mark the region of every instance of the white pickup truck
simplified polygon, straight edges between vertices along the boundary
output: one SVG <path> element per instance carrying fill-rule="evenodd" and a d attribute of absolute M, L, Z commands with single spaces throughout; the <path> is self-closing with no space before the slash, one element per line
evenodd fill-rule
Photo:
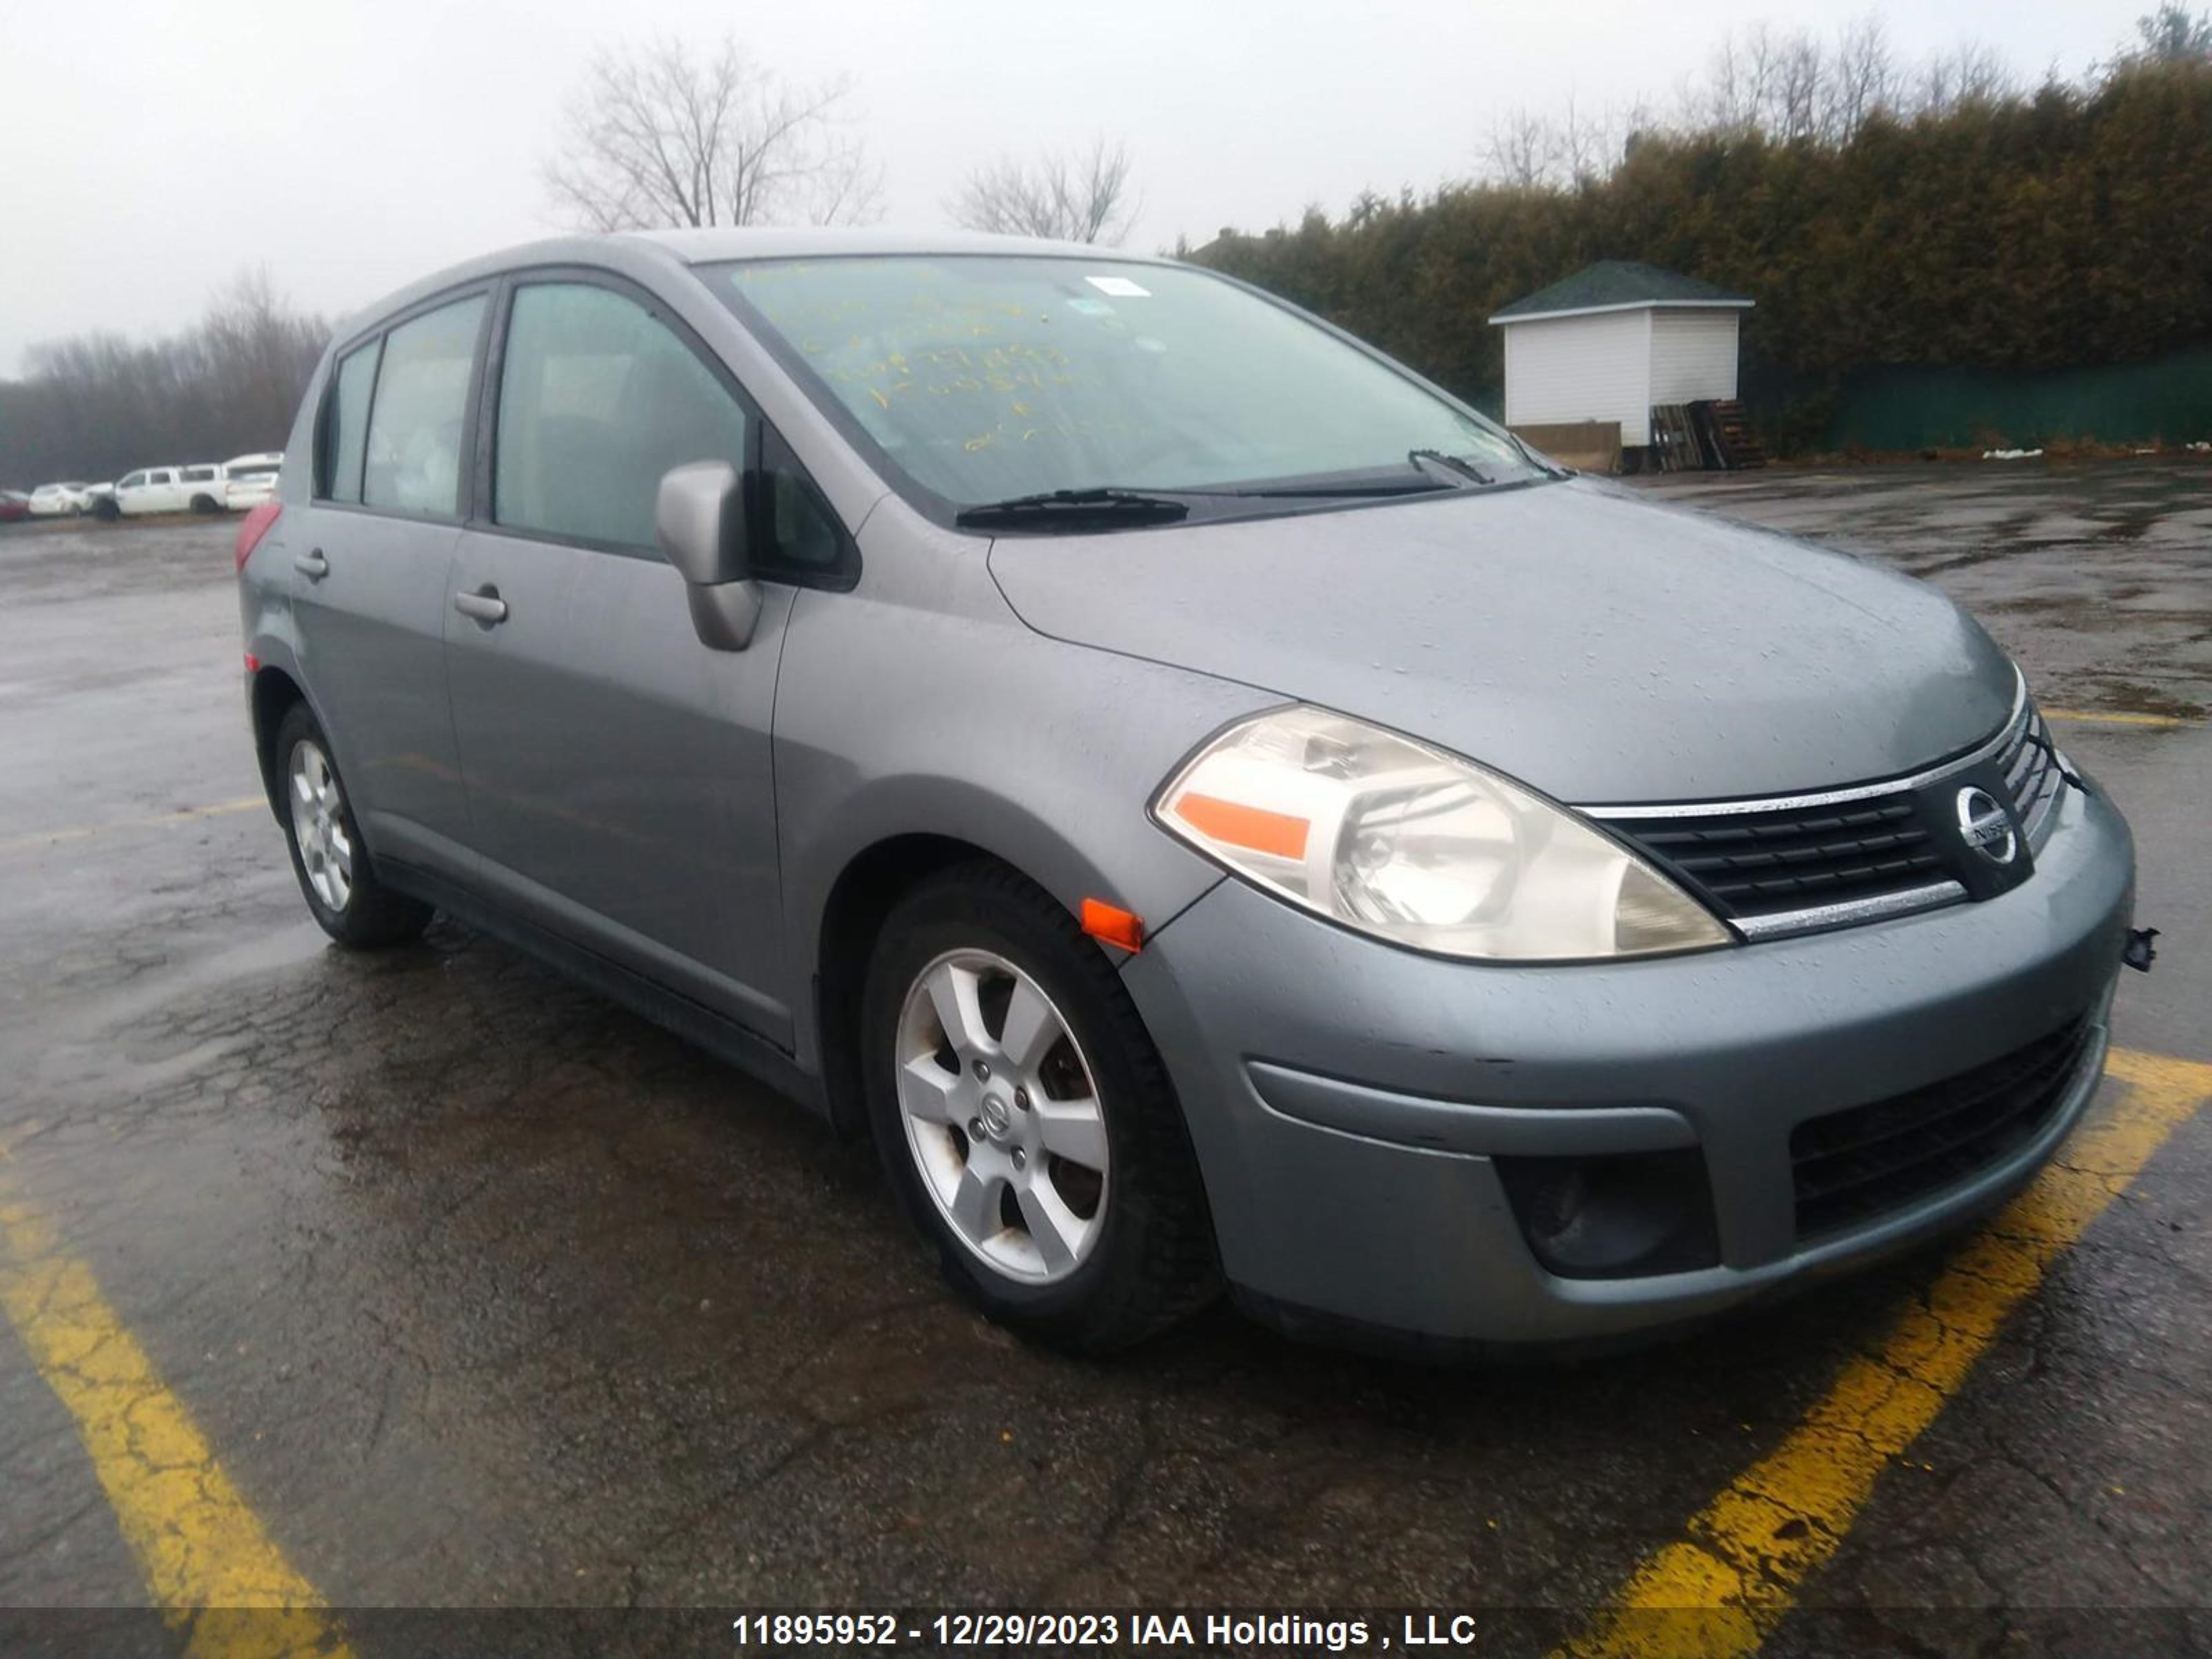
<path fill-rule="evenodd" d="M 130 516 L 187 511 L 210 514 L 224 511 L 226 483 L 222 467 L 211 463 L 143 468 L 131 472 L 116 483 L 113 499 L 116 510 L 122 515 Z"/>

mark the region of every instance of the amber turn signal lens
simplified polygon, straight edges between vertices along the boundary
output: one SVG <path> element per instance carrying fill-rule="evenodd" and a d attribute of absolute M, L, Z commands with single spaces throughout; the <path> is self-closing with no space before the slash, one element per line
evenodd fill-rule
<path fill-rule="evenodd" d="M 1133 953 L 1141 951 L 1145 930 L 1141 919 L 1130 911 L 1095 898 L 1085 898 L 1080 908 L 1080 923 L 1085 932 L 1103 942 Z"/>

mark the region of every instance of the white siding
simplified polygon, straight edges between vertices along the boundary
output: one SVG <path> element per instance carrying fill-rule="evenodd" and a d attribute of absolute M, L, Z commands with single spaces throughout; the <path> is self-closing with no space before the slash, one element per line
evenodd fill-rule
<path fill-rule="evenodd" d="M 1651 313 L 1650 401 L 1656 404 L 1737 397 L 1737 352 L 1739 313 L 1733 310 L 1659 310 Z"/>
<path fill-rule="evenodd" d="M 1650 312 L 1647 309 L 1504 324 L 1505 416 L 1508 425 L 1559 423 L 1585 421 L 1619 421 L 1624 446 L 1649 444 Z"/>

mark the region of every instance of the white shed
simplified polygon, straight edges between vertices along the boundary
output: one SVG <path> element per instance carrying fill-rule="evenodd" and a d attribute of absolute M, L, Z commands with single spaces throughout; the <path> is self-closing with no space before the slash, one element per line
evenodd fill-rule
<path fill-rule="evenodd" d="M 1618 421 L 1623 447 L 1650 444 L 1651 406 L 1737 398 L 1738 319 L 1754 301 L 1701 281 L 1638 262 L 1601 262 L 1503 308 L 1488 320 L 1504 330 L 1504 422 L 1511 428 Z"/>

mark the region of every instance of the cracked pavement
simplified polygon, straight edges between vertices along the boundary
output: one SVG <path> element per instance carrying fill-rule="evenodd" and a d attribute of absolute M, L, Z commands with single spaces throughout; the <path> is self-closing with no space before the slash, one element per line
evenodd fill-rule
<path fill-rule="evenodd" d="M 1030 1350 L 955 1304 L 897 1218 L 871 1155 L 682 1042 L 442 920 L 422 947 L 358 957 L 325 948 L 297 893 L 246 745 L 228 524 L 0 531 L 0 1172 L 84 1263 L 289 1559 L 333 1607 L 1224 1604 L 1588 1608 L 1778 1443 L 1945 1267 L 1929 1251 L 1652 1352 L 1569 1365 L 1438 1372 L 1287 1344 L 1217 1310 L 1184 1333 L 1103 1365 Z M 1929 1430 L 1890 1465 L 1768 1651 L 2009 1652 L 2004 1626 L 2028 1620 L 2051 1645 L 2135 1632 L 2161 1650 L 2212 1648 L 2212 1430 L 2209 1115 L 2179 1123 L 2141 1176 L 2017 1308 Z M 2203 720 L 2212 692 L 2212 467 L 2131 463 L 1662 478 L 1656 493 L 1893 558 L 1962 598 L 2022 659 L 2046 706 Z M 2147 1053 L 2212 1060 L 2211 727 L 2073 723 L 2058 736 L 2124 805 L 2142 843 L 2141 920 L 2165 929 L 2157 972 L 2122 985 L 2117 1040 Z M 70 1416 L 13 1332 L 0 1327 L 0 1606 L 141 1607 L 148 1590 Z"/>

